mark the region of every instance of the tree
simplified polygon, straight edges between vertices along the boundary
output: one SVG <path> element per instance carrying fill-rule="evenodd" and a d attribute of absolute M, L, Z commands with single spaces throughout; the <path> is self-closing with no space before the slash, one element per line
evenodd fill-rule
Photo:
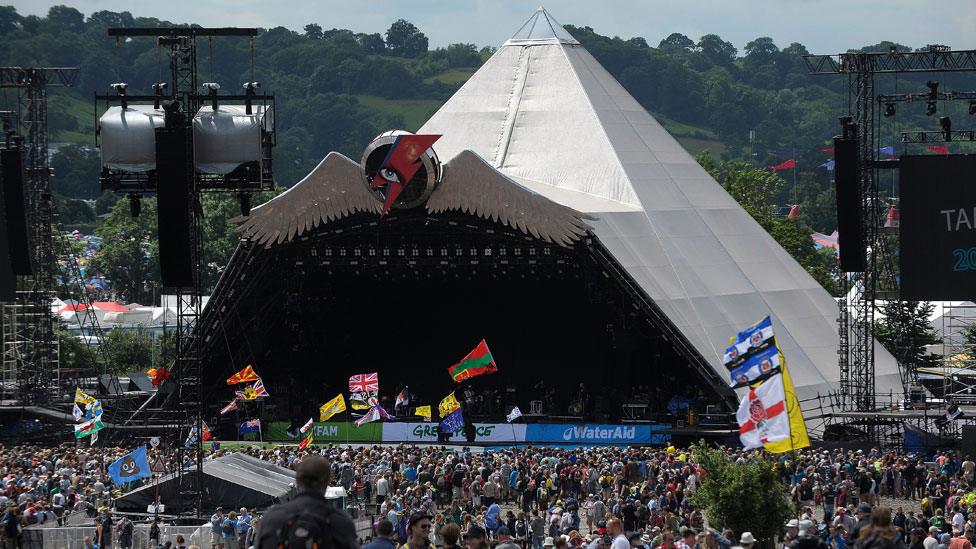
<path fill-rule="evenodd" d="M 703 440 L 692 447 L 693 458 L 705 471 L 704 477 L 692 496 L 693 503 L 704 511 L 710 523 L 729 528 L 738 533 L 749 531 L 759 540 L 770 541 L 783 530 L 783 524 L 794 514 L 793 505 L 788 496 L 789 490 L 777 473 L 774 463 L 755 454 L 743 462 L 730 460 L 725 452 L 710 446 Z"/>
<path fill-rule="evenodd" d="M 678 33 L 672 33 L 658 44 L 658 48 L 662 50 L 671 51 L 684 50 L 689 51 L 695 47 L 695 42 L 684 34 Z"/>
<path fill-rule="evenodd" d="M 735 59 L 737 54 L 737 49 L 732 44 L 721 39 L 718 35 L 712 34 L 706 34 L 700 38 L 697 47 L 702 54 L 713 63 L 722 66 L 730 66 Z"/>
<path fill-rule="evenodd" d="M 745 49 L 746 54 L 745 58 L 747 63 L 756 65 L 760 65 L 774 62 L 779 50 L 771 37 L 759 37 L 746 44 Z"/>
<path fill-rule="evenodd" d="M 358 36 L 360 45 L 366 53 L 373 54 L 381 54 L 385 52 L 386 46 L 382 36 L 378 33 L 373 33 L 371 34 L 363 34 Z"/>
<path fill-rule="evenodd" d="M 47 17 L 47 23 L 51 28 L 59 31 L 84 32 L 84 15 L 77 9 L 62 5 L 55 5 L 49 9 Z"/>
<path fill-rule="evenodd" d="M 84 344 L 67 329 L 59 320 L 54 323 L 54 330 L 58 340 L 59 364 L 59 368 L 65 368 L 83 370 L 92 370 L 96 368 L 96 349 L 90 346 Z"/>
<path fill-rule="evenodd" d="M 317 40 L 321 40 L 323 37 L 323 31 L 321 26 L 314 23 L 310 23 L 304 26 L 305 36 L 310 39 Z"/>
<path fill-rule="evenodd" d="M 731 161 L 718 164 L 712 159 L 710 151 L 706 149 L 697 155 L 696 159 L 754 219 L 768 231 L 772 228 L 776 207 L 772 200 L 786 184 L 782 178 L 765 168 L 758 168 L 745 162 Z"/>
<path fill-rule="evenodd" d="M 109 357 L 112 373 L 123 375 L 135 371 L 145 371 L 152 367 L 152 342 L 147 332 L 142 328 L 131 330 L 117 328 L 108 332 L 105 341 L 105 349 Z"/>
<path fill-rule="evenodd" d="M 392 24 L 386 33 L 386 44 L 389 50 L 395 55 L 406 57 L 416 57 L 427 52 L 428 41 L 426 36 L 413 24 L 403 19 L 399 19 Z"/>
<path fill-rule="evenodd" d="M 94 271 L 112 281 L 114 290 L 121 301 L 128 302 L 148 302 L 152 297 L 152 285 L 159 280 L 159 264 L 158 257 L 156 200 L 149 198 L 143 198 L 141 215 L 135 218 L 130 215 L 128 199 L 117 201 L 108 216 L 96 230 L 96 235 L 102 238 L 102 247 L 93 258 L 92 267 Z"/>
<path fill-rule="evenodd" d="M 898 360 L 899 364 L 913 372 L 922 367 L 933 366 L 939 361 L 939 357 L 927 351 L 926 346 L 938 344 L 942 341 L 928 322 L 935 308 L 933 304 L 926 302 L 892 300 L 881 305 L 878 310 L 883 317 L 876 322 L 875 335 L 879 342 Z"/>

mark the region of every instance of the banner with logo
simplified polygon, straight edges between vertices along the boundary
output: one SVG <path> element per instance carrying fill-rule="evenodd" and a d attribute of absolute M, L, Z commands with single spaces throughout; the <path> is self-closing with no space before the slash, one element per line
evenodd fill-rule
<path fill-rule="evenodd" d="M 623 425 L 601 424 L 531 424 L 526 426 L 526 441 L 533 442 L 573 444 L 577 443 L 610 444 L 662 444 L 670 439 L 669 435 L 652 433 L 670 427 L 666 425 Z"/>
<path fill-rule="evenodd" d="M 437 442 L 439 430 L 437 423 L 424 422 L 418 423 L 408 422 L 382 423 L 383 442 Z M 475 423 L 476 435 L 476 442 L 524 442 L 526 438 L 526 424 L 515 424 Z M 452 434 L 450 441 L 457 442 L 462 442 L 466 440 L 462 429 Z"/>
<path fill-rule="evenodd" d="M 312 428 L 315 444 L 343 443 L 347 441 L 354 442 L 378 442 L 383 440 L 382 424 L 377 423 L 365 424 L 358 427 L 349 422 L 313 422 Z M 289 422 L 273 422 L 265 426 L 264 441 L 287 442 L 299 443 L 301 437 L 292 437 L 287 434 Z"/>

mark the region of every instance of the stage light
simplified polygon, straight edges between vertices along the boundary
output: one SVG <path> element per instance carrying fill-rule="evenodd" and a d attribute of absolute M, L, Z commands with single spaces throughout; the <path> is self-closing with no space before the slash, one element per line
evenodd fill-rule
<path fill-rule="evenodd" d="M 114 83 L 110 86 L 117 94 L 121 99 L 121 106 L 123 110 L 127 109 L 127 101 L 126 97 L 128 84 L 124 82 L 120 82 L 118 83 Z"/>
<path fill-rule="evenodd" d="M 154 109 L 160 109 L 160 99 L 163 95 L 163 92 L 167 86 L 167 83 L 163 82 L 157 82 L 152 85 L 153 90 L 155 99 L 154 100 Z"/>
<path fill-rule="evenodd" d="M 210 96 L 212 109 L 215 113 L 218 109 L 218 103 L 217 94 L 220 87 L 218 83 L 212 82 L 206 82 L 201 86 L 206 90 Z"/>
<path fill-rule="evenodd" d="M 134 218 L 138 218 L 141 212 L 141 195 L 137 194 L 132 194 L 128 196 L 129 203 L 130 215 Z"/>
<path fill-rule="evenodd" d="M 251 115 L 252 113 L 252 99 L 255 94 L 255 90 L 260 86 L 260 83 L 255 81 L 256 82 L 248 82 L 243 85 L 245 92 L 245 110 L 246 114 Z"/>
<path fill-rule="evenodd" d="M 951 133 L 951 120 L 949 116 L 944 116 L 939 118 L 939 123 L 942 130 L 944 139 L 947 141 L 951 141 L 952 134 Z"/>
<path fill-rule="evenodd" d="M 926 105 L 926 114 L 927 116 L 931 116 L 935 114 L 937 110 L 937 105 L 935 101 L 928 101 Z"/>
<path fill-rule="evenodd" d="M 937 81 L 931 80 L 926 82 L 926 86 L 929 88 L 928 97 L 930 100 L 934 100 L 938 99 L 938 92 L 939 82 Z"/>
<path fill-rule="evenodd" d="M 885 103 L 884 117 L 893 117 L 896 113 L 895 104 L 892 102 Z"/>

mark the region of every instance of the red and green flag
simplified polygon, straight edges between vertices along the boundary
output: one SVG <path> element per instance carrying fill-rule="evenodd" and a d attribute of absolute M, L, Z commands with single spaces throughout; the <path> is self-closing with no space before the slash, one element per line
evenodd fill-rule
<path fill-rule="evenodd" d="M 473 351 L 468 354 L 457 364 L 449 368 L 449 373 L 454 380 L 459 383 L 465 380 L 479 375 L 496 372 L 497 368 L 491 353 L 489 350 L 485 340 L 482 340 Z"/>

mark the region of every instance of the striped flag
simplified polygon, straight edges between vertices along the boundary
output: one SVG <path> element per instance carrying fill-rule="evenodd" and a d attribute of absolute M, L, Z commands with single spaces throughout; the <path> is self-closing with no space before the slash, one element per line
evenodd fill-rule
<path fill-rule="evenodd" d="M 235 393 L 239 399 L 249 401 L 269 397 L 269 394 L 265 388 L 262 380 L 258 379 L 255 383 L 247 387 L 242 391 L 236 391 Z"/>
<path fill-rule="evenodd" d="M 454 381 L 459 383 L 464 380 L 480 375 L 490 373 L 497 372 L 497 367 L 484 339 L 456 365 L 449 367 L 449 373 Z"/>
<path fill-rule="evenodd" d="M 310 417 L 308 421 L 300 428 L 300 432 L 304 434 L 305 433 L 307 432 L 312 428 L 313 424 L 313 418 Z"/>
<path fill-rule="evenodd" d="M 303 451 L 311 445 L 313 441 L 313 430 L 309 430 L 307 436 L 301 440 L 298 447 L 299 451 Z"/>
<path fill-rule="evenodd" d="M 238 400 L 236 397 L 232 401 L 220 410 L 220 415 L 223 415 L 231 411 L 234 411 L 239 409 L 237 404 Z"/>
<path fill-rule="evenodd" d="M 349 378 L 349 389 L 351 393 L 364 392 L 378 392 L 378 373 L 359 374 L 354 375 Z"/>
<path fill-rule="evenodd" d="M 379 420 L 380 418 L 380 414 L 375 406 L 360 418 L 354 421 L 355 426 L 361 426 L 364 424 Z"/>
<path fill-rule="evenodd" d="M 256 373 L 251 365 L 248 365 L 240 371 L 236 373 L 226 380 L 227 385 L 232 385 L 248 382 L 257 381 L 261 379 Z"/>

